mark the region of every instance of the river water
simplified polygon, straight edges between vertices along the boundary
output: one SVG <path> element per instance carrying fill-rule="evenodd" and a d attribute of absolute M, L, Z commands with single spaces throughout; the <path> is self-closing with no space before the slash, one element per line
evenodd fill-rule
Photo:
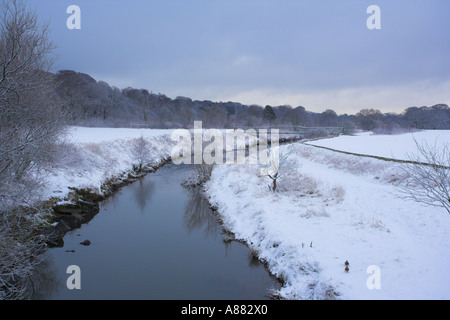
<path fill-rule="evenodd" d="M 35 279 L 35 291 L 34 299 L 107 299 L 188 300 L 194 299 L 229 300 L 244 299 L 255 300 L 269 299 L 271 289 L 280 287 L 278 281 L 270 275 L 261 263 L 252 256 L 246 245 L 235 241 L 230 242 L 224 241 L 226 236 L 216 216 L 198 190 L 187 189 L 180 185 L 191 173 L 192 166 L 167 164 L 156 172 L 124 188 L 103 203 L 99 213 L 87 224 L 78 229 L 67 234 L 64 239 L 64 247 L 49 249 L 46 265 Z M 80 268 L 80 279 L 81 289 L 68 290 L 66 281 L 71 274 L 67 274 L 67 266 L 75 265 Z M 87 239 L 92 243 L 86 247 L 79 243 Z"/>

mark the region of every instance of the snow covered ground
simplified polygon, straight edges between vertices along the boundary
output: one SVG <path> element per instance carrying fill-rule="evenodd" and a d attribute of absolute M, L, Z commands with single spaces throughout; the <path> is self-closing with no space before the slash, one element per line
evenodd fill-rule
<path fill-rule="evenodd" d="M 450 217 L 444 209 L 428 206 L 398 197 L 396 186 L 403 178 L 398 172 L 398 164 L 369 158 L 364 158 L 316 148 L 298 143 L 280 147 L 281 153 L 291 152 L 290 163 L 280 170 L 284 175 L 278 179 L 278 192 L 269 191 L 271 180 L 261 174 L 260 167 L 248 165 L 226 165 L 216 166 L 205 188 L 211 203 L 217 207 L 225 227 L 235 234 L 236 239 L 245 241 L 267 265 L 271 272 L 284 280 L 284 286 L 276 292 L 281 298 L 295 299 L 450 299 Z M 411 134 L 382 136 L 363 134 L 351 137 L 345 136 L 312 142 L 315 144 L 352 152 L 401 158 L 407 152 L 415 152 L 415 145 Z M 425 139 L 434 144 L 437 134 L 444 142 L 450 131 L 427 131 L 414 134 L 418 140 Z M 349 261 L 349 272 L 345 271 L 345 261 Z M 379 280 L 380 288 L 372 287 L 377 283 L 374 279 Z"/>
<path fill-rule="evenodd" d="M 172 130 L 137 129 L 115 128 L 99 128 L 71 127 L 66 135 L 67 145 L 61 147 L 59 163 L 57 167 L 41 173 L 47 184 L 45 198 L 55 197 L 63 199 L 70 191 L 69 187 L 76 188 L 90 188 L 97 191 L 105 180 L 118 176 L 130 171 L 136 162 L 132 152 L 134 140 L 142 136 L 148 141 L 151 152 L 150 164 L 155 165 L 165 158 L 169 157 L 175 143 L 170 139 Z"/>
<path fill-rule="evenodd" d="M 419 143 L 426 142 L 431 145 L 441 145 L 445 143 L 450 143 L 450 130 L 429 130 L 391 135 L 380 135 L 369 132 L 364 132 L 351 136 L 343 135 L 339 137 L 308 142 L 309 144 L 331 148 L 338 150 L 362 154 L 372 155 L 402 160 L 408 159 L 408 154 L 416 153 L 416 145 L 415 140 Z"/>
<path fill-rule="evenodd" d="M 290 163 L 282 169 L 284 175 L 278 179 L 278 192 L 269 191 L 270 179 L 261 175 L 260 167 L 248 165 L 226 165 L 216 166 L 206 187 L 212 205 L 217 206 L 225 226 L 240 240 L 245 241 L 260 258 L 266 262 L 271 272 L 286 281 L 284 286 L 276 292 L 280 297 L 290 299 L 450 299 L 450 217 L 445 210 L 405 200 L 396 196 L 396 185 L 403 180 L 397 169 L 398 164 L 369 158 L 363 158 L 334 152 L 297 143 L 280 147 L 282 153 L 291 152 Z M 98 189 L 105 180 L 129 171 L 135 162 L 131 153 L 133 140 L 143 135 L 149 141 L 152 151 L 152 163 L 156 164 L 170 155 L 175 142 L 170 140 L 172 130 L 88 128 L 73 127 L 67 137 L 70 145 L 61 151 L 60 165 L 45 174 L 48 187 L 46 197 L 63 198 L 70 191 L 69 187 Z M 379 135 L 361 134 L 353 137 L 347 136 L 308 142 L 346 151 L 389 157 L 402 158 L 406 153 L 416 151 L 411 134 L 383 136 Z M 442 142 L 450 141 L 448 131 L 427 131 L 413 134 L 417 140 L 426 139 L 432 143 L 437 139 Z M 371 275 L 370 265 L 380 269 L 380 289 L 368 289 L 367 282 Z M 350 263 L 348 272 L 344 271 L 346 259 Z"/>
<path fill-rule="evenodd" d="M 115 140 L 129 140 L 133 139 L 138 138 L 142 135 L 145 138 L 149 139 L 157 137 L 166 136 L 170 136 L 172 130 L 164 129 L 143 129 L 121 128 L 111 128 L 77 127 L 70 127 L 68 134 L 68 138 L 70 142 L 77 143 L 94 143 L 111 142 Z"/>

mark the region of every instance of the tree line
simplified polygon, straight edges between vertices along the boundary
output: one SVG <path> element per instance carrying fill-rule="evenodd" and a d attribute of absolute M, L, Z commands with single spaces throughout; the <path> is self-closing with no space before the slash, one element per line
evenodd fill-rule
<path fill-rule="evenodd" d="M 235 125 L 255 126 L 268 125 L 279 125 L 343 127 L 348 131 L 359 129 L 389 133 L 401 129 L 450 129 L 450 108 L 444 104 L 439 104 L 431 106 L 413 106 L 406 109 L 401 113 L 383 113 L 376 109 L 362 109 L 354 115 L 344 114 L 338 115 L 334 110 L 328 109 L 320 113 L 308 111 L 302 106 L 293 107 L 288 105 L 274 106 L 246 105 L 236 102 L 215 102 L 207 100 L 200 101 L 185 97 L 170 98 L 161 93 L 154 93 L 144 89 L 137 89 L 129 87 L 122 89 L 109 85 L 103 81 L 97 81 L 89 75 L 69 70 L 61 70 L 54 75 L 55 80 L 58 84 L 56 91 L 58 97 L 64 101 L 67 108 L 70 123 L 74 125 L 95 126 L 127 127 L 131 124 L 144 124 L 151 128 L 190 128 L 195 120 L 203 121 L 204 127 L 231 128 Z"/>

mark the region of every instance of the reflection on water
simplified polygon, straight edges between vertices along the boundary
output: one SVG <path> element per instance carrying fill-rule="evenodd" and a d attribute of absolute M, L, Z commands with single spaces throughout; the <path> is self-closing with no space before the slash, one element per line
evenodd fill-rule
<path fill-rule="evenodd" d="M 58 291 L 59 283 L 56 268 L 53 260 L 51 256 L 46 253 L 44 259 L 38 266 L 30 280 L 32 284 L 32 288 L 31 289 L 33 292 L 32 298 L 36 300 L 41 300 L 45 299 L 53 294 Z"/>
<path fill-rule="evenodd" d="M 218 223 L 216 216 L 212 213 L 208 202 L 202 195 L 199 187 L 194 187 L 187 190 L 188 194 L 188 200 L 183 217 L 183 223 L 188 231 L 200 230 L 203 229 L 204 236 L 210 236 L 215 237 L 219 234 L 222 229 Z"/>
<path fill-rule="evenodd" d="M 126 187 L 103 203 L 99 214 L 91 221 L 80 229 L 66 234 L 63 248 L 53 248 L 49 250 L 47 262 L 35 276 L 34 299 L 268 299 L 269 290 L 279 285 L 277 281 L 269 275 L 262 264 L 251 254 L 246 246 L 237 242 L 223 241 L 227 236 L 218 221 L 217 217 L 197 188 L 188 189 L 181 187 L 181 182 L 191 174 L 191 166 L 177 166 L 169 164 L 135 183 Z M 81 270 L 82 290 L 68 290 L 66 286 L 67 277 L 66 270 L 69 265 L 78 265 Z M 84 239 L 90 239 L 91 245 L 86 247 L 79 245 Z"/>
<path fill-rule="evenodd" d="M 139 179 L 136 183 L 134 195 L 134 198 L 138 207 L 139 207 L 141 213 L 144 213 L 146 207 L 149 202 L 150 202 L 152 194 L 154 191 L 155 186 L 153 181 L 149 179 Z"/>

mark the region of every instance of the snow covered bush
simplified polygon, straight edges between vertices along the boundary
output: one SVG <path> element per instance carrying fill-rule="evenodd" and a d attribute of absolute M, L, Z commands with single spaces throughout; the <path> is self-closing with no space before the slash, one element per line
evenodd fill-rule
<path fill-rule="evenodd" d="M 292 151 L 286 152 L 280 152 L 279 147 L 269 149 L 268 163 L 262 164 L 261 167 L 261 175 L 270 178 L 272 181 L 272 186 L 268 188 L 273 191 L 277 191 L 277 181 L 288 172 L 288 168 L 292 168 L 293 164 L 289 159 L 292 154 Z"/>
<path fill-rule="evenodd" d="M 345 189 L 341 186 L 334 186 L 331 190 L 331 195 L 336 202 L 336 203 L 340 203 L 344 200 L 345 194 Z"/>
<path fill-rule="evenodd" d="M 134 160 L 137 164 L 135 166 L 135 171 L 139 172 L 140 171 L 141 171 L 143 167 L 151 161 L 151 151 L 149 142 L 141 135 L 138 139 L 134 139 L 132 149 L 132 155 Z"/>
<path fill-rule="evenodd" d="M 318 185 L 316 181 L 310 177 L 306 176 L 302 174 L 297 170 L 289 170 L 288 173 L 281 177 L 279 186 L 277 190 L 281 192 L 295 192 L 301 195 L 312 195 L 318 193 Z"/>

